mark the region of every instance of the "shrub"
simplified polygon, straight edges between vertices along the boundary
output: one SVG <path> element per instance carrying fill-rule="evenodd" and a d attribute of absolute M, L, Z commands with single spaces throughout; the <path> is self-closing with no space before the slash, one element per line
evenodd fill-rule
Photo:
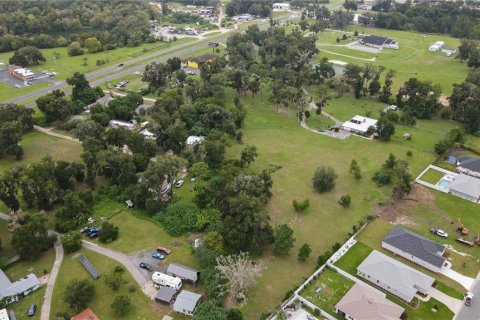
<path fill-rule="evenodd" d="M 104 243 L 108 243 L 113 241 L 117 239 L 118 237 L 119 232 L 118 227 L 107 221 L 106 221 L 102 223 L 102 225 L 101 229 L 99 233 L 99 240 Z"/>
<path fill-rule="evenodd" d="M 81 235 L 79 232 L 73 231 L 62 236 L 61 239 L 62 245 L 66 254 L 69 254 L 79 250 L 81 247 L 82 242 Z"/>
<path fill-rule="evenodd" d="M 194 206 L 181 202 L 177 202 L 168 206 L 164 213 L 155 216 L 155 219 L 159 221 L 164 227 L 167 232 L 172 236 L 179 236 L 189 232 L 195 231 L 197 222 L 197 210 Z"/>
<path fill-rule="evenodd" d="M 307 198 L 300 202 L 296 200 L 293 200 L 293 206 L 295 211 L 298 212 L 302 212 L 306 210 L 309 206 L 309 199 Z"/>
<path fill-rule="evenodd" d="M 112 310 L 115 315 L 121 317 L 128 313 L 129 310 L 131 305 L 131 302 L 129 297 L 124 295 L 120 295 L 115 297 L 113 303 L 112 301 L 111 308 Z"/>
<path fill-rule="evenodd" d="M 440 113 L 440 117 L 444 119 L 451 119 L 452 115 L 452 114 L 451 110 L 447 108 L 443 108 Z"/>
<path fill-rule="evenodd" d="M 379 186 L 387 185 L 391 183 L 392 179 L 391 173 L 386 170 L 387 169 L 382 168 L 374 173 L 374 175 L 372 178 L 373 181 L 377 183 L 378 187 Z"/>
<path fill-rule="evenodd" d="M 406 154 L 408 157 L 412 157 L 413 156 L 413 152 L 410 150 L 406 152 Z"/>
<path fill-rule="evenodd" d="M 335 181 L 337 177 L 337 175 L 333 169 L 334 168 L 323 166 L 317 168 L 314 174 L 313 181 L 313 185 L 315 189 L 316 190 L 320 193 L 323 193 L 332 190 L 335 186 Z"/>
<path fill-rule="evenodd" d="M 351 199 L 350 195 L 346 194 L 348 195 L 342 195 L 339 201 L 337 202 L 344 208 L 349 208 L 351 204 Z"/>
<path fill-rule="evenodd" d="M 308 259 L 310 255 L 312 250 L 310 246 L 306 243 L 301 246 L 303 247 L 300 247 L 298 255 L 298 260 L 302 262 L 304 262 Z"/>

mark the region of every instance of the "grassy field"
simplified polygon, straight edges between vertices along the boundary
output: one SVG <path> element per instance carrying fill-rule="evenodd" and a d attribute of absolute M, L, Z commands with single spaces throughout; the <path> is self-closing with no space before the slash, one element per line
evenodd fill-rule
<path fill-rule="evenodd" d="M 391 188 L 379 188 L 371 182 L 372 175 L 391 153 L 409 162 L 412 175 L 416 176 L 430 163 L 436 158 L 433 146 L 449 129 L 459 125 L 455 122 L 443 120 L 418 121 L 416 128 L 396 126 L 396 132 L 391 141 L 386 143 L 353 137 L 343 140 L 312 134 L 298 126 L 294 117 L 288 117 L 284 112 L 275 113 L 273 107 L 267 103 L 268 90 L 264 89 L 263 102 L 258 98 L 242 97 L 242 101 L 248 110 L 243 131 L 243 143 L 257 146 L 259 156 L 253 165 L 254 169 L 261 170 L 275 165 L 282 168 L 272 174 L 273 182 L 273 196 L 267 208 L 274 224 L 286 223 L 294 229 L 296 242 L 289 257 L 279 257 L 267 252 L 261 257 L 266 268 L 256 286 L 249 292 L 248 298 L 252 301 L 262 300 L 263 304 L 249 303 L 241 309 L 247 318 L 255 319 L 281 302 L 286 291 L 295 287 L 314 269 L 314 262 L 317 256 L 330 248 L 335 242 L 343 240 L 354 224 L 365 218 L 377 205 L 390 197 Z M 325 110 L 333 113 L 341 119 L 345 119 L 357 114 L 365 114 L 369 109 L 372 114 L 385 107 L 373 101 L 365 100 L 358 101 L 346 96 L 337 101 L 333 100 Z M 321 165 L 332 166 L 338 175 L 335 188 L 330 192 L 321 195 L 313 191 L 311 181 L 315 168 Z M 298 247 L 307 242 L 313 249 L 310 260 L 305 263 L 299 263 L 296 258 Z M 304 213 L 296 213 L 292 207 L 292 200 L 310 198 L 310 208 Z M 350 162 L 354 157 L 360 165 L 363 178 L 358 182 L 348 172 Z M 418 209 L 418 215 L 423 219 L 419 224 L 426 234 L 432 225 L 429 214 L 422 214 L 422 209 Z M 347 193 L 352 197 L 352 206 L 346 210 L 340 207 L 337 203 L 340 196 Z M 449 195 L 438 195 L 452 201 L 452 207 L 444 209 L 449 217 L 456 215 L 458 211 L 453 206 L 461 200 Z M 243 145 L 235 145 L 227 151 L 230 158 L 237 158 Z M 473 215 L 475 204 L 464 201 L 469 208 L 465 215 Z M 412 133 L 413 139 L 406 142 L 402 136 L 406 131 Z M 468 274 L 480 267 L 467 262 Z M 445 211 L 434 212 L 433 207 L 429 213 L 441 221 L 439 214 Z M 233 100 L 233 94 L 228 90 L 228 101 Z M 413 151 L 413 157 L 406 156 L 407 151 Z M 464 248 L 451 241 L 455 248 L 460 249 Z M 386 233 L 379 233 L 379 238 Z M 361 241 L 373 248 L 369 243 Z M 454 260 L 454 268 L 458 263 Z M 438 227 L 445 227 L 440 223 Z"/>
<path fill-rule="evenodd" d="M 327 46 L 319 45 L 321 51 L 324 49 L 338 54 L 322 52 L 317 56 L 319 60 L 323 56 L 333 59 L 362 65 L 368 63 L 360 59 L 376 58 L 376 62 L 369 62 L 374 65 L 380 65 L 396 71 L 393 88 L 395 91 L 407 80 L 412 77 L 415 77 L 422 80 L 429 80 L 436 84 L 440 84 L 444 93 L 448 95 L 452 92 L 452 84 L 462 82 L 466 77 L 468 69 L 465 63 L 461 63 L 453 57 L 447 57 L 442 53 L 438 52 L 434 53 L 428 51 L 428 45 L 436 41 L 444 41 L 447 48 L 457 48 L 461 40 L 452 37 L 382 29 L 362 27 L 363 26 L 350 26 L 345 29 L 351 32 L 358 31 L 360 35 L 363 33 L 389 37 L 395 39 L 399 43 L 400 49 L 398 50 L 386 49 L 377 55 L 351 49 L 344 47 L 334 47 L 336 37 L 334 32 L 329 32 L 319 33 L 318 38 L 318 43 L 327 43 Z M 337 37 L 342 36 L 342 32 L 337 32 Z M 340 44 L 346 44 L 343 40 Z M 347 55 L 352 57 L 340 56 Z"/>
<path fill-rule="evenodd" d="M 27 261 L 21 260 L 9 266 L 5 271 L 10 280 L 17 280 L 25 276 L 30 273 L 34 273 L 38 277 L 40 277 L 47 273 L 50 273 L 52 267 L 55 259 L 55 252 L 53 248 L 41 254 L 40 258 L 34 261 Z"/>
<path fill-rule="evenodd" d="M 445 174 L 445 173 L 432 169 L 430 169 L 424 173 L 420 178 L 420 180 L 430 183 L 435 185 Z"/>
<path fill-rule="evenodd" d="M 15 313 L 17 319 L 23 319 L 40 320 L 41 307 L 44 299 L 45 290 L 45 286 L 25 297 L 19 301 L 12 304 L 7 307 L 7 309 L 12 309 Z M 31 304 L 36 304 L 37 308 L 35 315 L 32 317 L 28 317 L 28 312 Z"/>
<path fill-rule="evenodd" d="M 117 318 L 111 312 L 110 305 L 113 301 L 114 297 L 118 295 L 127 295 L 131 300 L 131 309 L 124 319 L 141 320 L 159 319 L 170 311 L 165 308 L 162 308 L 155 302 L 148 299 L 144 294 L 128 272 L 125 272 L 123 277 L 125 281 L 117 292 L 112 291 L 104 282 L 103 276 L 111 273 L 113 269 L 119 263 L 103 256 L 83 249 L 79 253 L 85 255 L 99 271 L 103 275 L 97 280 L 93 280 L 84 268 L 80 264 L 77 258 L 79 254 L 66 255 L 62 264 L 54 290 L 52 302 L 52 310 L 50 319 L 53 320 L 54 316 L 57 312 L 67 312 L 72 315 L 75 314 L 64 301 L 63 298 L 64 291 L 69 282 L 74 279 L 87 279 L 95 285 L 96 291 L 95 295 L 89 305 L 96 314 L 102 319 L 113 319 Z M 130 287 L 134 288 L 133 292 L 130 291 Z"/>
<path fill-rule="evenodd" d="M 378 118 L 383 110 L 387 105 L 381 102 L 367 98 L 353 99 L 348 95 L 344 95 L 337 99 L 330 100 L 327 105 L 323 110 L 336 118 L 341 121 L 346 121 L 357 115 L 365 116 L 379 119 Z M 311 93 L 315 96 L 315 92 Z"/>
<path fill-rule="evenodd" d="M 343 318 L 335 313 L 335 306 L 341 299 L 353 286 L 354 282 L 348 279 L 336 272 L 327 269 L 319 275 L 319 277 L 302 292 L 300 295 L 316 305 L 321 309 L 338 318 L 339 319 Z M 316 291 L 321 288 L 321 290 L 317 295 Z"/>
<path fill-rule="evenodd" d="M 104 51 L 96 53 L 90 53 L 86 52 L 84 55 L 69 57 L 66 48 L 40 49 L 47 61 L 40 65 L 32 68 L 33 71 L 38 72 L 45 70 L 53 71 L 58 73 L 55 79 L 65 79 L 75 72 L 88 73 L 103 68 L 116 65 L 154 52 L 171 48 L 181 44 L 191 42 L 195 38 L 183 38 L 171 43 L 161 42 L 149 43 L 145 43 L 137 47 L 124 47 L 113 50 Z M 0 62 L 6 63 L 13 54 L 12 52 L 0 54 Z M 97 60 L 108 60 L 109 62 L 99 66 L 95 65 Z M 60 53 L 60 59 L 53 59 L 53 53 Z M 87 58 L 87 65 L 84 65 L 83 58 Z"/>
<path fill-rule="evenodd" d="M 318 115 L 313 112 L 311 112 L 311 114 L 309 118 L 307 118 L 305 122 L 306 122 L 307 126 L 313 129 L 324 129 L 324 130 L 328 129 L 328 127 L 336 125 L 335 124 L 335 122 L 329 118 L 323 115 Z"/>
<path fill-rule="evenodd" d="M 30 86 L 24 86 L 21 88 L 16 88 L 6 83 L 0 82 L 0 102 L 15 97 L 27 94 L 31 92 L 45 88 L 50 86 L 53 85 L 53 82 L 44 82 L 36 83 Z"/>
<path fill-rule="evenodd" d="M 55 159 L 59 160 L 74 161 L 80 160 L 80 155 L 83 151 L 80 143 L 70 141 L 58 138 L 34 131 L 32 131 L 24 135 L 20 143 L 24 149 L 24 159 L 16 162 L 14 158 L 8 157 L 0 159 L 0 173 L 19 164 L 29 164 L 40 160 L 45 156 L 50 155 Z"/>

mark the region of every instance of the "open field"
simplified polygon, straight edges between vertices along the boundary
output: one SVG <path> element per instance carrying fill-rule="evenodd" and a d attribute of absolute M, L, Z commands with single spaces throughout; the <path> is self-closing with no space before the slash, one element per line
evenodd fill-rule
<path fill-rule="evenodd" d="M 272 174 L 273 182 L 273 196 L 267 208 L 274 224 L 287 223 L 294 229 L 296 242 L 289 257 L 274 256 L 267 252 L 261 257 L 266 268 L 255 287 L 251 289 L 248 298 L 252 301 L 263 300 L 263 304 L 249 303 L 241 309 L 247 318 L 257 319 L 261 313 L 267 312 L 280 303 L 286 291 L 295 287 L 314 269 L 314 263 L 318 255 L 331 248 L 334 243 L 342 240 L 356 223 L 363 219 L 376 208 L 378 203 L 383 203 L 390 197 L 391 187 L 379 188 L 370 180 L 373 174 L 391 153 L 409 162 L 412 175 L 416 176 L 430 163 L 436 158 L 433 146 L 449 129 L 459 125 L 454 121 L 434 120 L 419 121 L 416 128 L 397 126 L 392 141 L 385 143 L 353 137 L 344 140 L 340 140 L 310 133 L 300 127 L 293 116 L 289 118 L 284 112 L 276 113 L 275 108 L 267 102 L 268 90 L 264 88 L 263 102 L 258 98 L 244 97 L 240 98 L 248 110 L 245 122 L 243 143 L 256 145 L 259 156 L 252 166 L 256 170 L 271 168 L 273 164 L 282 168 Z M 364 108 L 355 99 L 344 96 L 340 102 L 333 100 L 325 110 L 329 112 L 334 107 L 337 116 L 341 119 L 348 118 L 356 114 L 365 114 L 365 109 L 371 108 L 372 113 L 385 107 L 368 100 L 363 100 Z M 311 180 L 315 168 L 321 165 L 332 166 L 338 175 L 335 188 L 330 192 L 321 195 L 313 191 Z M 299 263 L 296 257 L 298 248 L 304 243 L 308 243 L 312 248 L 311 258 L 305 263 Z M 303 213 L 295 213 L 292 207 L 292 200 L 310 198 L 310 208 Z M 350 162 L 354 158 L 359 162 L 363 178 L 358 182 L 348 172 Z M 347 193 L 352 197 L 352 206 L 348 209 L 341 208 L 337 203 L 340 196 Z M 238 157 L 243 145 L 235 145 L 227 151 L 229 158 Z M 426 234 L 433 225 L 426 221 L 431 215 L 425 215 L 419 225 L 425 225 Z M 413 135 L 412 141 L 404 141 L 402 134 L 410 131 Z M 445 197 L 453 204 L 463 200 L 447 195 L 438 195 Z M 444 215 L 451 216 L 456 214 L 457 210 L 449 207 Z M 471 208 L 464 215 L 473 214 L 474 203 L 463 204 Z M 227 101 L 233 101 L 233 93 L 229 89 Z M 472 264 L 470 273 L 480 267 Z M 413 151 L 413 157 L 406 156 L 407 151 Z M 453 241 L 452 244 L 458 249 L 464 249 Z M 438 217 L 439 213 L 433 212 L 434 216 Z M 386 233 L 379 233 L 380 238 Z M 418 215 L 422 216 L 420 208 Z M 363 242 L 371 247 L 370 243 Z"/>
<path fill-rule="evenodd" d="M 45 273 L 50 273 L 52 267 L 55 259 L 55 250 L 52 248 L 42 254 L 38 260 L 32 261 L 21 260 L 9 266 L 5 271 L 10 280 L 17 280 L 25 276 L 30 273 L 34 273 L 38 277 L 42 277 Z"/>
<path fill-rule="evenodd" d="M 320 274 L 318 278 L 301 293 L 301 296 L 318 306 L 319 308 L 340 319 L 343 319 L 335 313 L 335 306 L 341 299 L 353 286 L 354 282 L 348 279 L 336 272 L 327 269 Z M 320 289 L 319 293 L 315 292 Z"/>
<path fill-rule="evenodd" d="M 328 127 L 334 126 L 335 122 L 329 118 L 323 115 L 318 115 L 316 114 L 312 111 L 309 118 L 307 118 L 305 122 L 306 122 L 307 126 L 311 128 L 312 129 L 324 129 L 324 130 L 328 129 Z"/>
<path fill-rule="evenodd" d="M 342 97 L 328 101 L 328 103 L 323 109 L 323 110 L 336 118 L 341 121 L 346 121 L 352 118 L 353 116 L 358 115 L 379 119 L 380 114 L 387 105 L 384 103 L 378 101 L 363 97 L 359 99 L 352 99 L 352 97 L 348 95 L 343 95 Z M 315 96 L 315 92 L 313 90 L 312 95 Z"/>
<path fill-rule="evenodd" d="M 53 159 L 71 161 L 80 161 L 80 155 L 83 151 L 80 143 L 70 141 L 50 136 L 39 132 L 33 131 L 24 135 L 20 143 L 24 149 L 24 158 L 20 161 L 15 161 L 15 159 L 11 157 L 7 157 L 0 159 L 0 173 L 19 164 L 29 164 L 40 160 L 47 155 L 51 155 Z"/>
<path fill-rule="evenodd" d="M 393 89 L 396 90 L 407 80 L 412 77 L 416 77 L 422 80 L 429 80 L 436 84 L 440 84 L 444 93 L 448 95 L 452 92 L 452 84 L 462 82 L 466 77 L 468 70 L 466 63 L 461 63 L 453 57 L 446 57 L 444 53 L 438 52 L 433 53 L 428 50 L 428 45 L 436 41 L 444 41 L 447 48 L 457 48 L 460 43 L 459 39 L 454 38 L 447 36 L 424 34 L 418 33 L 365 27 L 354 25 L 346 27 L 346 30 L 351 32 L 358 31 L 361 36 L 362 33 L 389 37 L 399 41 L 400 50 L 385 49 L 377 55 L 351 49 L 344 47 L 325 46 L 319 45 L 321 51 L 324 49 L 338 54 L 319 52 L 318 59 L 324 56 L 333 59 L 363 65 L 367 62 L 360 59 L 371 58 L 376 58 L 375 62 L 368 62 L 374 65 L 382 66 L 397 71 L 394 80 Z M 329 31 L 318 34 L 318 43 L 337 44 L 335 41 L 335 33 Z M 336 37 L 341 37 L 342 33 L 338 32 Z M 352 57 L 341 56 L 337 54 L 347 55 Z M 344 40 L 338 44 L 345 44 Z"/>
<path fill-rule="evenodd" d="M 119 290 L 115 292 L 104 283 L 104 275 L 112 273 L 113 268 L 119 264 L 115 261 L 103 256 L 84 249 L 78 253 L 66 255 L 62 264 L 57 280 L 53 294 L 51 320 L 55 319 L 56 312 L 67 312 L 71 315 L 75 314 L 63 300 L 63 294 L 69 282 L 74 279 L 87 279 L 95 285 L 96 291 L 91 303 L 89 305 L 98 316 L 102 319 L 114 319 L 115 317 L 111 311 L 110 306 L 115 296 L 120 295 L 127 295 L 131 300 L 131 309 L 124 319 L 141 320 L 149 320 L 158 319 L 169 312 L 166 308 L 162 308 L 154 301 L 148 299 L 127 271 L 122 275 L 125 281 L 121 286 Z M 103 275 L 97 280 L 93 280 L 84 268 L 80 264 L 77 258 L 79 253 L 86 256 L 99 271 Z M 132 293 L 130 287 L 134 288 Z M 177 319 L 184 319 L 181 316 Z"/>

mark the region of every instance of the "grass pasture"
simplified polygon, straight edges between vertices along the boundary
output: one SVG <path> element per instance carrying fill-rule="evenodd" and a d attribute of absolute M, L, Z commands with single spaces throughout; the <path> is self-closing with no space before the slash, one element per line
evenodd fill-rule
<path fill-rule="evenodd" d="M 318 59 L 324 56 L 333 59 L 363 65 L 367 63 L 392 69 L 396 71 L 394 79 L 393 89 L 396 90 L 407 80 L 413 76 L 421 80 L 430 80 L 435 84 L 439 84 L 445 94 L 449 95 L 452 91 L 452 84 L 462 82 L 466 77 L 468 70 L 466 63 L 461 63 L 453 57 L 446 57 L 442 52 L 430 52 L 427 46 L 436 41 L 444 41 L 447 48 L 457 48 L 460 43 L 460 39 L 444 36 L 392 30 L 364 27 L 356 25 L 357 26 L 348 26 L 345 30 L 351 32 L 358 31 L 360 35 L 365 34 L 369 34 L 389 37 L 395 39 L 399 44 L 400 50 L 385 49 L 377 55 L 355 50 L 345 47 L 336 47 L 331 44 L 342 45 L 346 44 L 348 40 L 339 43 L 333 42 L 337 37 L 342 37 L 342 32 L 326 31 L 318 34 L 318 40 L 320 51 Z M 374 62 L 364 61 L 371 58 L 376 58 Z M 322 52 L 323 49 L 334 53 Z M 325 42 L 328 45 L 320 45 Z"/>
<path fill-rule="evenodd" d="M 430 169 L 425 172 L 419 179 L 428 183 L 434 184 L 434 185 L 438 183 L 438 182 L 445 174 L 445 173 L 435 170 L 430 168 Z"/>

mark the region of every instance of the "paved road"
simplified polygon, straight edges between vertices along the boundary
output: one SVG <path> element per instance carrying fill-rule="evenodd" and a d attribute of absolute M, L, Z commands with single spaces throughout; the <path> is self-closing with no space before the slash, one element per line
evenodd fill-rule
<path fill-rule="evenodd" d="M 461 309 L 457 314 L 455 318 L 453 319 L 462 320 L 479 320 L 480 318 L 480 277 L 479 279 L 480 273 L 475 282 L 469 291 L 473 293 L 474 295 L 473 302 L 470 307 L 463 305 Z"/>
<path fill-rule="evenodd" d="M 95 86 L 114 79 L 143 70 L 148 63 L 145 63 L 129 68 L 128 67 L 141 62 L 153 59 L 156 57 L 170 53 L 168 56 L 155 60 L 158 62 L 163 62 L 173 57 L 180 56 L 208 47 L 208 42 L 204 39 L 176 46 L 165 50 L 161 50 L 134 60 L 130 60 L 123 65 L 120 69 L 118 66 L 101 69 L 87 74 L 85 79 L 90 80 L 97 79 L 99 80 L 89 82 L 93 86 Z M 19 103 L 26 100 L 34 99 L 54 90 L 61 89 L 69 85 L 64 81 L 58 81 L 52 86 L 29 93 L 22 96 L 3 101 L 2 103 Z M 236 30 L 231 30 L 216 37 L 209 38 L 209 40 L 219 42 L 225 42 L 228 34 Z M 67 95 L 71 93 L 71 88 L 64 91 Z M 31 103 L 26 106 L 31 107 L 35 106 L 35 103 Z"/>
<path fill-rule="evenodd" d="M 45 292 L 44 299 L 41 311 L 41 315 L 40 320 L 49 320 L 50 316 L 50 312 L 54 287 L 63 259 L 64 255 L 64 251 L 62 245 L 59 240 L 55 245 L 55 251 L 56 255 L 55 259 L 54 264 L 48 278 L 47 287 Z"/>
<path fill-rule="evenodd" d="M 84 240 L 82 240 L 82 246 L 87 249 L 106 256 L 122 264 L 130 273 L 139 286 L 143 288 L 147 283 L 149 279 L 146 279 L 144 276 L 133 263 L 128 256 L 122 253 L 108 249 L 104 247 L 95 244 Z"/>

